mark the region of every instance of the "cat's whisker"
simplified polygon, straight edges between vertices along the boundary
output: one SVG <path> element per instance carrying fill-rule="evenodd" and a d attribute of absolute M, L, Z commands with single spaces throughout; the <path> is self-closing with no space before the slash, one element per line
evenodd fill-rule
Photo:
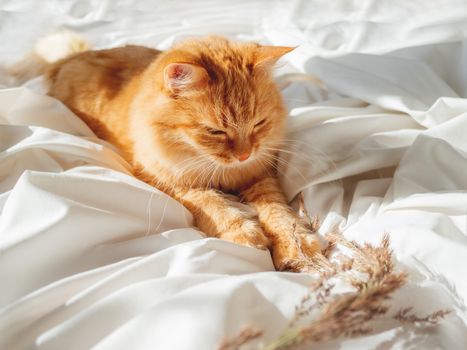
<path fill-rule="evenodd" d="M 319 175 L 325 175 L 332 174 L 332 169 L 336 170 L 337 166 L 334 161 L 327 156 L 323 153 L 322 155 L 315 153 L 312 159 L 309 155 L 305 158 L 304 156 L 307 156 L 298 150 L 294 152 L 289 151 L 281 149 L 280 151 L 287 154 L 289 153 L 302 159 L 306 162 L 310 162 L 313 166 L 313 169 L 317 169 L 319 171 L 313 170 L 314 176 L 315 177 Z M 289 161 L 287 161 L 288 165 L 297 170 Z M 342 179 L 338 179 L 337 182 L 342 184 Z M 331 165 L 331 170 L 328 165 Z M 299 154 L 302 153 L 303 156 Z M 309 158 L 309 160 L 305 159 Z M 264 148 L 267 149 L 267 147 Z M 281 160 L 284 161 L 284 159 Z"/>
<path fill-rule="evenodd" d="M 186 169 L 191 168 L 192 173 L 194 168 L 195 169 L 200 165 L 205 164 L 207 161 L 205 157 L 206 156 L 201 156 L 200 159 L 198 159 L 192 162 L 185 164 L 182 168 L 177 170 L 174 174 L 174 177 L 177 179 L 184 175 Z"/>
<path fill-rule="evenodd" d="M 204 186 L 210 189 L 212 189 L 212 178 L 215 172 L 216 167 L 217 166 L 213 165 L 205 172 L 205 176 L 202 178 L 201 185 L 202 186 Z"/>
<path fill-rule="evenodd" d="M 274 155 L 271 155 L 271 159 L 272 158 L 279 163 L 285 167 L 290 167 L 298 173 L 302 178 L 305 182 L 309 181 L 300 171 L 297 167 L 296 167 L 289 163 L 291 162 L 287 162 L 279 157 Z M 279 170 L 279 167 L 276 169 Z"/>
<path fill-rule="evenodd" d="M 214 165 L 210 167 L 208 171 L 206 171 L 206 176 L 203 178 L 202 183 L 206 183 L 207 188 L 211 189 L 212 187 L 212 178 L 214 174 L 216 167 L 216 165 Z"/>
<path fill-rule="evenodd" d="M 270 150 L 276 150 L 280 152 L 282 152 L 286 154 L 290 154 L 292 157 L 296 157 L 304 161 L 308 164 L 313 165 L 313 168 L 321 168 L 320 171 L 324 173 L 328 173 L 331 171 L 326 171 L 327 167 L 322 168 L 324 167 L 318 165 L 323 165 L 319 162 L 322 158 L 316 157 L 312 158 L 299 152 L 295 152 L 289 151 L 282 149 L 280 150 L 266 147 L 263 149 Z M 291 160 L 287 160 L 287 162 L 291 167 Z M 330 163 L 335 169 L 335 166 L 331 161 Z"/>
<path fill-rule="evenodd" d="M 182 168 L 177 169 L 174 175 L 176 175 L 175 178 L 179 178 L 180 176 L 178 175 L 183 175 L 186 169 L 193 167 L 195 167 L 201 164 L 205 163 L 209 161 L 205 155 L 201 154 L 193 158 L 189 158 L 185 160 L 180 163 L 181 164 L 185 163 Z"/>
<path fill-rule="evenodd" d="M 151 185 L 152 189 L 150 197 L 148 202 L 147 209 L 147 217 L 148 221 L 147 228 L 145 235 L 146 236 L 150 235 L 151 229 L 151 220 L 152 202 L 154 195 L 157 191 L 157 189 L 155 186 Z M 169 199 L 168 194 L 167 196 L 163 211 L 163 214 L 159 223 L 155 231 L 157 232 L 158 228 L 159 229 L 165 214 L 165 209 Z M 152 181 L 151 179 L 150 183 L 159 182 L 155 176 L 152 176 Z"/>
<path fill-rule="evenodd" d="M 160 228 L 163 222 L 165 215 L 167 207 L 169 200 L 171 200 L 171 196 L 170 198 L 167 194 L 167 196 L 163 209 L 161 217 L 157 226 L 155 229 L 155 232 L 157 232 Z"/>
<path fill-rule="evenodd" d="M 333 160 L 324 152 L 314 145 L 309 151 L 313 155 L 309 155 L 295 145 L 287 145 L 286 147 L 293 149 L 293 152 L 282 148 L 276 149 L 281 152 L 288 153 L 298 156 L 307 161 L 308 160 L 316 165 L 316 161 L 324 158 L 336 171 L 337 166 L 334 160 Z M 307 146 L 311 146 L 309 144 L 299 140 L 285 140 L 287 141 L 295 143 L 299 142 Z M 315 153 L 319 151 L 319 155 Z M 276 143 L 280 143 L 280 141 Z"/>
<path fill-rule="evenodd" d="M 151 230 L 151 220 L 152 202 L 153 198 L 155 193 L 156 193 L 156 189 L 152 186 L 151 186 L 152 188 L 149 200 L 147 206 L 146 210 L 147 216 L 147 227 L 146 231 L 145 236 L 148 236 Z"/>
<path fill-rule="evenodd" d="M 205 182 L 209 177 L 211 173 L 212 175 L 212 170 L 215 166 L 214 164 L 210 164 L 207 169 L 206 169 L 202 172 L 202 176 L 200 180 L 200 182 L 198 186 L 205 187 L 209 187 L 209 184 Z"/>
<path fill-rule="evenodd" d="M 263 158 L 259 158 L 258 160 L 258 164 L 265 170 L 269 177 L 273 177 L 269 170 L 269 169 L 263 162 L 264 159 Z"/>
<path fill-rule="evenodd" d="M 290 147 L 296 147 L 294 148 L 300 147 L 297 145 L 302 145 L 310 148 L 311 151 L 315 150 L 320 148 L 315 144 L 312 145 L 310 142 L 306 142 L 302 140 L 296 139 L 282 139 L 280 140 L 274 141 L 273 143 L 281 144 L 285 144 Z"/>
<path fill-rule="evenodd" d="M 192 163 L 199 160 L 204 158 L 205 156 L 201 154 L 194 157 L 190 158 L 189 157 L 180 162 L 176 164 L 175 165 L 176 168 L 180 168 L 182 164 L 183 164 L 185 168 L 186 164 L 191 162 Z"/>
<path fill-rule="evenodd" d="M 299 152 L 295 151 L 291 151 L 283 149 L 276 148 L 264 147 L 264 149 L 269 150 L 281 152 L 285 153 L 290 154 L 293 156 L 295 156 L 299 157 L 304 160 L 311 163 L 315 160 L 305 154 L 300 154 Z"/>
<path fill-rule="evenodd" d="M 225 174 L 225 169 L 223 166 L 222 171 L 222 183 L 226 184 L 224 183 L 226 183 Z"/>
<path fill-rule="evenodd" d="M 273 161 L 267 158 L 263 158 L 263 159 L 266 163 L 268 165 L 272 168 L 276 170 L 279 174 L 285 177 L 285 173 L 279 168 L 278 168 L 276 163 Z"/>
<path fill-rule="evenodd" d="M 219 170 L 220 166 L 221 165 L 217 164 L 216 168 L 215 168 L 209 181 L 211 188 L 213 187 L 212 184 L 213 186 L 213 181 L 215 180 L 214 176 L 217 172 Z"/>
<path fill-rule="evenodd" d="M 211 171 L 211 175 L 208 180 L 208 178 L 206 178 L 207 182 L 207 185 L 212 189 L 214 187 L 212 182 L 215 174 L 218 169 L 220 165 L 218 164 L 216 164 L 211 168 L 210 173 Z"/>
<path fill-rule="evenodd" d="M 286 97 L 284 99 L 285 102 L 302 102 L 306 104 L 307 105 L 303 107 L 309 107 L 311 103 L 312 104 L 314 103 L 321 102 L 313 98 L 310 98 L 310 100 L 301 99 Z"/>
<path fill-rule="evenodd" d="M 309 181 L 297 167 L 279 157 L 277 157 L 276 161 L 285 168 L 289 167 L 290 168 L 291 168 L 296 171 L 305 182 Z"/>
<path fill-rule="evenodd" d="M 212 162 L 210 162 L 207 169 L 204 169 L 204 171 L 200 171 L 198 175 L 196 177 L 192 182 L 189 188 L 193 188 L 194 185 L 195 187 L 197 182 L 199 178 L 201 187 L 204 182 L 204 179 L 208 177 L 206 176 L 209 176 L 209 173 L 215 164 Z M 201 180 L 200 178 L 201 176 Z"/>
<path fill-rule="evenodd" d="M 189 167 L 193 167 L 198 168 L 198 165 L 203 165 L 206 160 L 204 154 L 194 158 L 188 158 L 181 162 L 180 164 L 184 163 L 188 163 L 173 175 L 177 178 L 179 173 L 183 173 L 184 170 Z M 147 211 L 148 223 L 146 232 L 145 237 L 149 235 L 151 231 L 151 217 L 152 203 L 154 195 L 157 191 L 155 187 L 153 187 L 151 193 L 148 203 L 147 207 Z M 157 232 L 162 224 L 165 214 L 169 199 L 171 198 L 167 197 L 164 205 L 161 218 L 155 230 Z M 152 182 L 158 182 L 157 177 L 153 175 Z M 175 188 L 176 184 L 173 184 L 171 190 L 168 192 L 173 192 Z M 192 160 L 195 159 L 195 161 Z"/>

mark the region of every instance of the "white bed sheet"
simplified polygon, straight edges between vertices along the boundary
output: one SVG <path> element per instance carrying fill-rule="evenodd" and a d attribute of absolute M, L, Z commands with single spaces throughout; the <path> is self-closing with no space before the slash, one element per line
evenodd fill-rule
<path fill-rule="evenodd" d="M 467 53 L 467 6 L 461 1 L 374 1 L 360 2 L 338 1 L 283 1 L 201 2 L 99 1 L 49 1 L 45 7 L 32 0 L 3 2 L 0 50 L 2 62 L 12 62 L 26 52 L 36 38 L 63 24 L 85 35 L 99 48 L 132 42 L 165 48 L 175 39 L 194 34 L 217 33 L 278 44 L 301 45 L 289 58 L 279 73 L 303 72 L 319 76 L 327 87 L 326 91 L 306 82 L 292 82 L 283 92 L 290 109 L 289 137 L 297 140 L 301 152 L 286 158 L 290 165 L 283 169 L 283 182 L 290 199 L 303 190 L 308 211 L 322 217 L 322 233 L 337 223 L 347 237 L 362 242 L 378 243 L 385 231 L 389 233 L 398 265 L 410 272 L 410 282 L 394 296 L 389 316 L 403 306 L 412 306 L 422 315 L 444 307 L 454 310 L 442 324 L 425 334 L 391 320 L 377 325 L 373 335 L 351 340 L 339 340 L 312 348 L 323 349 L 404 349 L 411 345 L 423 349 L 465 349 L 467 344 L 465 299 L 467 295 Z M 10 349 L 214 349 L 224 336 L 233 335 L 248 324 L 264 330 L 263 343 L 279 336 L 312 281 L 313 275 L 274 272 L 269 254 L 216 239 L 206 239 L 192 225 L 191 215 L 177 202 L 130 176 L 128 167 L 111 146 L 100 140 L 75 116 L 57 101 L 44 95 L 37 80 L 24 87 L 0 90 L 0 305 L 0 348 Z"/>

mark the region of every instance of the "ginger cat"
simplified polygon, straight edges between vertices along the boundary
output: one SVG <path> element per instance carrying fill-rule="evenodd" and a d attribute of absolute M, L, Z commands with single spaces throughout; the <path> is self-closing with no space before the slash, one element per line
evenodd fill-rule
<path fill-rule="evenodd" d="M 133 165 L 135 176 L 163 191 L 184 204 L 193 214 L 197 227 L 209 235 L 260 249 L 270 249 L 275 267 L 279 270 L 305 270 L 314 255 L 320 253 L 320 243 L 305 220 L 299 217 L 289 206 L 279 183 L 276 172 L 277 151 L 280 147 L 285 128 L 286 111 L 271 72 L 276 60 L 293 49 L 288 47 L 261 46 L 257 44 L 233 42 L 221 37 L 209 37 L 184 41 L 164 52 L 140 46 L 128 46 L 105 50 L 74 53 L 54 63 L 47 64 L 44 70 L 50 95 L 60 100 L 79 116 L 99 137 L 116 145 L 129 163 Z M 87 45 L 69 43 L 78 51 L 87 49 Z"/>

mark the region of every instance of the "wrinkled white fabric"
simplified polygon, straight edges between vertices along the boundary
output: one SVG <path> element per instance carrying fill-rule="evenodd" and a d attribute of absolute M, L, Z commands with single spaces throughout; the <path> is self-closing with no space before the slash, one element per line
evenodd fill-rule
<path fill-rule="evenodd" d="M 123 1 L 48 1 L 46 6 L 31 0 L 2 2 L 0 56 L 3 62 L 12 62 L 26 52 L 38 37 L 62 24 L 87 36 L 96 47 L 109 47 L 131 42 L 163 48 L 186 35 L 214 33 L 278 44 L 301 45 L 286 61 L 279 73 L 294 73 L 283 78 L 285 100 L 290 110 L 288 138 L 295 141 L 281 156 L 288 163 L 281 168 L 282 181 L 290 200 L 302 191 L 308 211 L 322 219 L 321 233 L 338 224 L 348 238 L 377 244 L 385 232 L 389 233 L 397 265 L 410 273 L 409 283 L 394 295 L 387 318 L 375 324 L 372 335 L 350 340 L 342 339 L 312 347 L 318 349 L 465 349 L 467 345 L 466 309 L 467 285 L 467 81 L 466 57 L 467 9 L 464 1 L 294 1 L 184 2 L 135 0 Z M 278 338 L 312 281 L 313 275 L 274 272 L 268 253 L 205 237 L 192 226 L 191 214 L 176 201 L 131 176 L 127 165 L 112 146 L 96 138 L 84 123 L 59 102 L 45 95 L 39 78 L 25 87 L 0 89 L 0 349 L 215 349 L 224 336 L 232 336 L 248 324 L 264 331 L 262 343 Z M 427 333 L 398 323 L 390 315 L 409 305 L 421 316 L 442 308 L 454 310 L 442 324 Z M 320 89 L 307 74 L 319 77 L 325 86 Z M 0 71 L 0 85 L 11 83 Z"/>

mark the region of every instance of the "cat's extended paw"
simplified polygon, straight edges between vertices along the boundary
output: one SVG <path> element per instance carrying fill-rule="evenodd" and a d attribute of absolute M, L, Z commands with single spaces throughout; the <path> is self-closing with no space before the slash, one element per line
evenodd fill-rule
<path fill-rule="evenodd" d="M 248 219 L 244 219 L 240 224 L 232 225 L 231 229 L 225 232 L 221 236 L 221 238 L 227 240 L 234 242 L 241 245 L 252 247 L 263 250 L 268 250 L 269 240 L 265 235 L 259 224 L 253 220 Z"/>
<path fill-rule="evenodd" d="M 304 234 L 298 234 L 298 236 L 300 240 L 300 246 L 302 251 L 308 258 L 312 258 L 318 254 L 321 254 L 322 250 L 322 245 L 319 239 L 315 234 L 306 233 Z"/>
<path fill-rule="evenodd" d="M 309 258 L 313 258 L 317 254 L 321 254 L 322 248 L 323 248 L 318 235 L 312 232 L 308 225 L 300 223 L 300 224 L 296 226 L 294 234 L 298 239 L 300 248 L 302 252 L 305 256 Z"/>
<path fill-rule="evenodd" d="M 312 271 L 314 266 L 322 257 L 321 253 L 322 249 L 321 243 L 317 235 L 313 233 L 306 223 L 299 218 L 291 227 L 291 230 L 287 232 L 283 232 L 283 234 L 277 237 L 273 245 L 272 254 L 274 264 L 277 270 L 281 271 L 302 272 L 307 272 Z"/>

